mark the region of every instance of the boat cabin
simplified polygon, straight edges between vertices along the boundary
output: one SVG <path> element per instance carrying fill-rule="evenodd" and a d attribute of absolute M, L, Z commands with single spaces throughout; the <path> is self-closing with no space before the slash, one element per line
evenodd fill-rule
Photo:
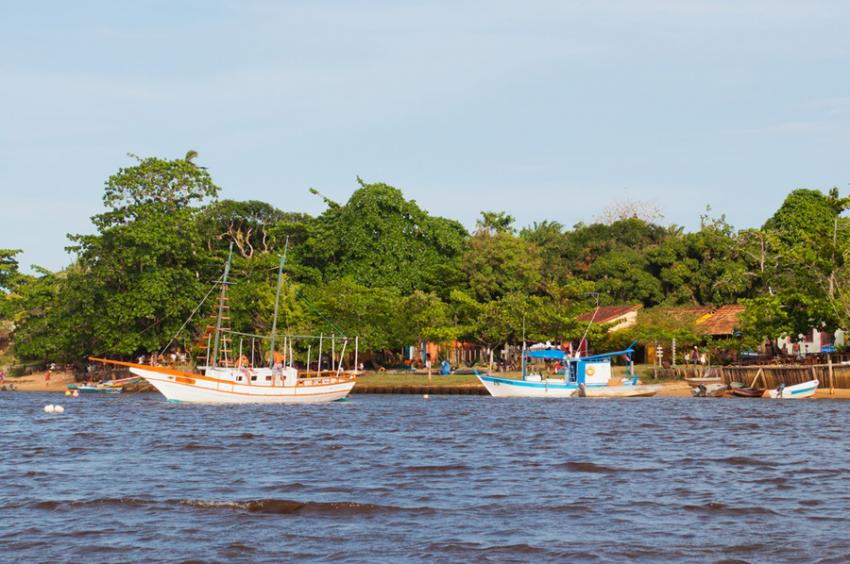
<path fill-rule="evenodd" d="M 582 357 L 573 357 L 559 349 L 535 350 L 525 350 L 522 359 L 522 377 L 523 381 L 557 383 L 592 386 L 607 386 L 612 374 L 611 359 L 622 356 L 628 363 L 627 376 L 629 380 L 636 380 L 632 360 L 633 348 L 622 351 Z M 546 375 L 552 373 L 552 377 Z"/>

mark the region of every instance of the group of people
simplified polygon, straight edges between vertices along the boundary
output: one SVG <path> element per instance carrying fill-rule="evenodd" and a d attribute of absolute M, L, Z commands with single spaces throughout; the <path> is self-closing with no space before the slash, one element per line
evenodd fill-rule
<path fill-rule="evenodd" d="M 188 357 L 184 352 L 178 350 L 167 355 L 163 354 L 152 353 L 149 357 L 142 355 L 138 357 L 138 364 L 148 364 L 152 366 L 161 366 L 181 364 L 186 362 Z"/>
<path fill-rule="evenodd" d="M 699 364 L 703 365 L 703 366 L 707 364 L 707 355 L 705 351 L 700 352 L 698 346 L 693 346 L 693 348 L 690 352 L 685 358 L 686 364 L 691 364 L 695 365 Z"/>

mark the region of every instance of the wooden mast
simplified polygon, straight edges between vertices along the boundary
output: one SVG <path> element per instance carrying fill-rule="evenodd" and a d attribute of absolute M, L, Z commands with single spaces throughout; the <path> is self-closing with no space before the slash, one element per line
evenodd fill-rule
<path fill-rule="evenodd" d="M 218 362 L 219 350 L 223 313 L 227 290 L 227 279 L 229 274 L 232 258 L 233 242 L 231 241 L 227 260 L 222 280 L 222 286 L 215 331 L 212 362 L 212 366 L 217 366 Z"/>
<path fill-rule="evenodd" d="M 287 236 L 285 244 L 285 248 L 279 264 L 277 287 L 274 312 L 270 346 L 270 352 L 269 367 L 274 369 L 275 339 L 276 339 L 277 323 L 280 296 L 282 284 L 282 274 L 285 263 L 288 246 L 288 241 L 289 237 Z"/>

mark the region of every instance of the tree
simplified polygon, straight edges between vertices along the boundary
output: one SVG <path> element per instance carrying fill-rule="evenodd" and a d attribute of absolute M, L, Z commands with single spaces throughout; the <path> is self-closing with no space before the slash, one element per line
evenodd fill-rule
<path fill-rule="evenodd" d="M 273 229 L 276 224 L 285 220 L 294 221 L 304 220 L 301 214 L 287 214 L 266 203 L 252 200 L 248 201 L 221 200 L 211 204 L 198 216 L 210 251 L 216 246 L 214 242 L 225 240 L 234 242 L 239 253 L 246 258 L 252 257 L 255 251 L 267 253 L 274 249 L 283 247 L 283 241 L 277 241 L 276 233 Z"/>
<path fill-rule="evenodd" d="M 476 221 L 476 231 L 484 231 L 491 234 L 506 233 L 512 234 L 515 230 L 513 226 L 515 218 L 505 212 L 482 211 L 481 218 Z"/>
<path fill-rule="evenodd" d="M 650 224 L 655 223 L 663 219 L 664 215 L 663 211 L 660 206 L 650 201 L 624 199 L 613 203 L 607 206 L 603 211 L 601 215 L 597 218 L 599 222 L 610 225 L 623 220 L 636 219 Z"/>
<path fill-rule="evenodd" d="M 492 233 L 486 230 L 479 230 L 469 241 L 467 249 L 463 256 L 460 267 L 467 277 L 472 293 L 478 300 L 485 301 L 498 299 L 512 292 L 533 293 L 539 291 L 542 280 L 543 263 L 536 246 L 505 232 Z"/>
<path fill-rule="evenodd" d="M 449 305 L 443 301 L 435 294 L 418 290 L 401 299 L 397 319 L 398 333 L 403 343 L 415 343 L 424 341 L 447 342 L 457 339 L 462 330 L 453 321 Z"/>
<path fill-rule="evenodd" d="M 304 249 L 305 264 L 316 269 L 326 282 L 347 276 L 368 287 L 396 288 L 404 294 L 423 288 L 441 264 L 452 259 L 462 251 L 467 233 L 458 222 L 428 215 L 413 201 L 405 200 L 399 189 L 383 184 L 368 184 L 358 178 L 361 187 L 355 191 L 345 206 L 333 203 L 314 223 Z"/>
<path fill-rule="evenodd" d="M 12 302 L 10 294 L 23 278 L 23 275 L 19 272 L 17 259 L 15 257 L 22 251 L 15 249 L 0 249 L 0 321 L 7 319 L 12 315 Z"/>
<path fill-rule="evenodd" d="M 327 336 L 334 333 L 338 335 L 359 336 L 361 349 L 376 352 L 399 347 L 404 344 L 403 339 L 395 329 L 398 325 L 397 318 L 400 314 L 400 295 L 395 288 L 370 288 L 359 283 L 350 276 L 333 280 L 317 287 L 304 288 L 302 296 L 305 300 L 308 320 L 313 334 L 322 333 Z"/>
<path fill-rule="evenodd" d="M 121 169 L 107 180 L 103 201 L 107 211 L 91 218 L 98 231 L 96 235 L 74 235 L 69 237 L 76 245 L 69 248 L 78 254 L 80 274 L 72 279 L 81 304 L 97 304 L 97 310 L 84 312 L 92 317 L 73 337 L 80 345 L 69 349 L 90 354 L 130 355 L 158 350 L 178 329 L 220 271 L 220 262 L 205 252 L 197 220 L 199 208 L 195 205 L 217 195 L 218 189 L 206 170 L 185 159 L 136 158 L 136 165 Z M 68 314 L 79 313 L 85 308 L 81 306 Z M 67 311 L 69 306 L 63 304 L 57 309 Z"/>

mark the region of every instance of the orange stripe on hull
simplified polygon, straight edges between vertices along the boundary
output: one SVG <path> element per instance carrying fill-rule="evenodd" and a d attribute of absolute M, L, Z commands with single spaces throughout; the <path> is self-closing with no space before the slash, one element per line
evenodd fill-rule
<path fill-rule="evenodd" d="M 338 394 L 344 390 L 327 391 L 312 393 L 290 394 L 258 394 L 243 392 L 221 390 L 183 383 L 179 381 L 166 380 L 142 376 L 147 380 L 151 380 L 161 382 L 168 384 L 184 386 L 196 390 L 216 393 L 268 398 L 273 397 L 285 396 L 290 397 L 306 397 L 333 394 Z M 285 389 L 298 389 L 303 390 L 309 388 L 319 387 L 317 386 L 298 386 L 294 388 L 290 387 Z M 283 387 L 278 386 L 276 387 L 267 387 L 267 389 L 282 389 Z M 347 382 L 340 382 L 336 384 L 327 384 L 330 385 L 337 385 L 344 384 Z"/>
<path fill-rule="evenodd" d="M 234 385 L 242 385 L 231 381 L 214 378 L 199 374 L 185 372 L 166 367 L 153 366 L 121 361 L 91 357 L 88 360 L 140 369 L 159 373 L 178 377 L 194 381 L 196 379 L 223 384 Z M 349 382 L 356 378 L 350 377 L 337 382 L 328 384 L 312 384 L 302 387 L 312 387 L 333 386 Z M 285 388 L 282 386 L 263 386 L 265 389 Z M 249 394 L 252 395 L 264 395 L 262 394 Z M 257 384 L 258 387 L 263 385 Z M 169 379 L 168 382 L 173 382 Z"/>

